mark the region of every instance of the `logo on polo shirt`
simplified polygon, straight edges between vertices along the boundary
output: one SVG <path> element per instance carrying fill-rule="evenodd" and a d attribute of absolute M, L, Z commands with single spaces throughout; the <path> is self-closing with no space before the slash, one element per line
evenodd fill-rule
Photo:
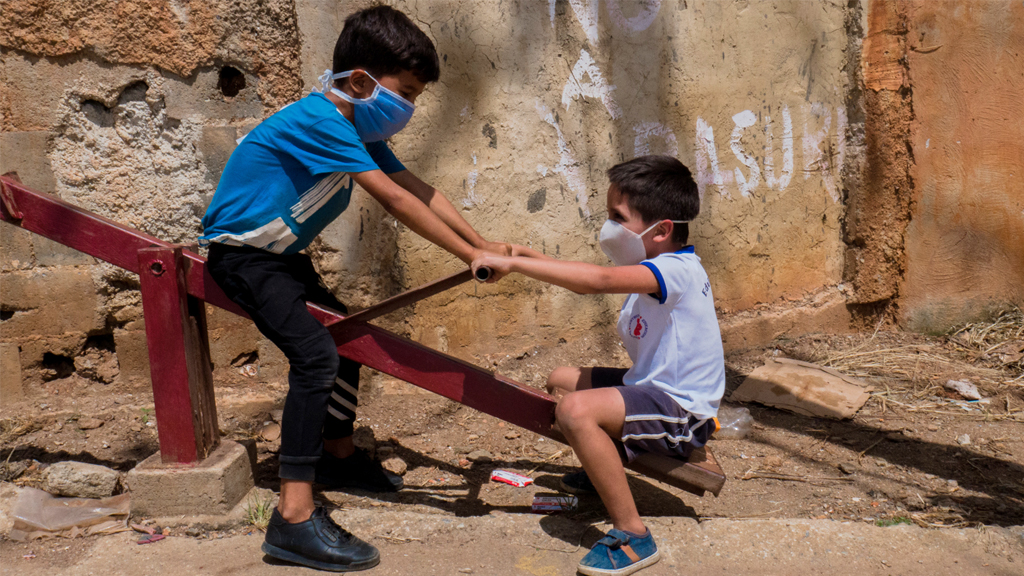
<path fill-rule="evenodd" d="M 648 323 L 643 319 L 641 315 L 638 314 L 631 317 L 629 327 L 630 325 L 630 335 L 637 339 L 642 339 L 648 333 Z"/>

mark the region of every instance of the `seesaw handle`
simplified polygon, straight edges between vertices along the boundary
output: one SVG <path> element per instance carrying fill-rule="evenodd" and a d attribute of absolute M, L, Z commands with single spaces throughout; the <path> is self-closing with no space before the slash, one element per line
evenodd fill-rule
<path fill-rule="evenodd" d="M 347 316 L 343 319 L 331 325 L 333 326 L 349 323 L 360 322 L 366 322 L 383 315 L 454 287 L 474 278 L 473 271 L 468 268 L 460 272 L 410 290 L 378 303 L 365 309 Z M 491 271 L 487 268 L 487 278 Z"/>

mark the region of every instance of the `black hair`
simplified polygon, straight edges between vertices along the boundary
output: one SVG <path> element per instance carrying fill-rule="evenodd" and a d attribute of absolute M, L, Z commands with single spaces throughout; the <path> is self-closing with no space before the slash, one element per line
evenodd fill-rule
<path fill-rule="evenodd" d="M 379 5 L 350 14 L 347 18 L 334 48 L 332 70 L 336 73 L 357 69 L 364 69 L 376 78 L 385 75 L 394 75 L 406 70 L 410 71 L 421 81 L 425 83 L 438 81 L 440 73 L 440 66 L 436 50 L 431 39 L 403 13 L 388 6 Z"/>
<path fill-rule="evenodd" d="M 699 214 L 700 204 L 698 189 L 689 169 L 674 157 L 661 155 L 646 155 L 614 166 L 608 170 L 607 174 L 610 181 L 626 199 L 628 206 L 642 217 L 646 224 L 662 220 L 692 220 Z M 685 244 L 688 239 L 688 224 L 678 224 L 674 225 L 673 240 Z"/>

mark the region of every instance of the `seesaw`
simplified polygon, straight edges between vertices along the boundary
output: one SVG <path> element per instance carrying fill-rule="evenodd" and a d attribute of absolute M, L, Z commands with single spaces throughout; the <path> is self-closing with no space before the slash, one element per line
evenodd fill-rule
<path fill-rule="evenodd" d="M 205 259 L 188 247 L 169 243 L 23 185 L 14 172 L 0 176 L 1 217 L 4 222 L 15 225 L 139 275 L 161 456 L 165 463 L 190 464 L 206 458 L 219 440 L 204 302 L 243 316 L 247 315 L 225 296 L 205 270 Z M 466 270 L 403 293 L 349 316 L 309 303 L 310 311 L 328 328 L 342 356 L 538 434 L 565 443 L 564 438 L 552 426 L 556 400 L 538 390 L 440 352 L 368 323 L 373 319 L 470 280 L 473 272 Z M 651 454 L 641 455 L 628 467 L 654 479 L 701 496 L 708 490 L 717 496 L 725 483 L 725 475 L 708 447 L 694 452 L 687 461 Z"/>

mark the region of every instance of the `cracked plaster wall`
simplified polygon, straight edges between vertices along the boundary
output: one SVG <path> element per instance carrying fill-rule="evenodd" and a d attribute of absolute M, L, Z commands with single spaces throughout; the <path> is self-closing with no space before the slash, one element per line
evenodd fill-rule
<path fill-rule="evenodd" d="M 516 2 L 469 6 L 459 2 L 412 2 L 402 4 L 436 42 L 444 63 L 440 82 L 428 88 L 409 127 L 394 139 L 396 154 L 414 170 L 446 192 L 470 222 L 490 238 L 525 244 L 561 257 L 606 263 L 596 237 L 604 218 L 605 171 L 615 163 L 645 153 L 672 153 L 693 169 L 701 185 L 702 210 L 690 237 L 708 270 L 721 311 L 728 312 L 808 298 L 823 291 L 835 291 L 842 280 L 843 170 L 848 130 L 847 5 L 825 2 L 572 1 Z M 492 286 L 467 286 L 422 304 L 404 320 L 414 338 L 463 354 L 513 353 L 596 330 L 611 338 L 621 296 L 579 296 L 517 276 Z M 458 265 L 406 230 L 398 238 L 403 285 L 418 285 Z"/>
<path fill-rule="evenodd" d="M 490 239 L 526 244 L 556 256 L 606 263 L 596 240 L 604 216 L 605 169 L 642 153 L 672 153 L 693 169 L 702 189 L 702 212 L 690 235 L 708 270 L 723 317 L 765 306 L 838 297 L 845 255 L 841 224 L 851 135 L 861 126 L 851 113 L 850 60 L 859 58 L 848 20 L 860 18 L 860 2 L 718 2 L 687 0 L 563 0 L 486 3 L 427 0 L 397 3 L 433 38 L 442 57 L 442 80 L 427 89 L 408 128 L 392 140 L 394 150 L 408 167 L 446 193 L 467 219 Z M 3 0 L 0 18 L 0 75 L 7 89 L 0 96 L 0 123 L 7 152 L 0 165 L 20 171 L 27 183 L 172 241 L 190 241 L 235 139 L 282 105 L 301 96 L 330 63 L 330 53 L 345 16 L 368 2 L 313 0 L 130 1 L 71 4 L 34 0 Z M 492 286 L 466 285 L 387 318 L 385 325 L 469 360 L 602 333 L 610 342 L 621 296 L 580 296 L 519 277 Z M 460 264 L 400 226 L 364 194 L 356 193 L 349 210 L 309 249 L 327 280 L 343 299 L 358 307 L 459 269 Z M 69 332 L 38 327 L 44 342 L 68 342 L 61 353 L 71 354 L 91 334 L 114 333 L 123 374 L 146 377 L 142 321 L 135 278 L 3 226 L 6 283 L 29 282 L 31 274 L 64 274 L 95 289 L 79 306 L 91 312 Z M 214 314 L 211 319 L 214 358 L 222 367 L 247 351 L 259 350 L 269 376 L 281 376 L 280 362 L 247 324 Z M 5 291 L 5 341 L 25 342 L 32 336 L 6 327 L 37 304 L 11 301 Z M 240 71 L 246 87 L 228 97 L 219 83 L 227 65 Z M 43 361 L 35 352 L 22 366 Z"/>

